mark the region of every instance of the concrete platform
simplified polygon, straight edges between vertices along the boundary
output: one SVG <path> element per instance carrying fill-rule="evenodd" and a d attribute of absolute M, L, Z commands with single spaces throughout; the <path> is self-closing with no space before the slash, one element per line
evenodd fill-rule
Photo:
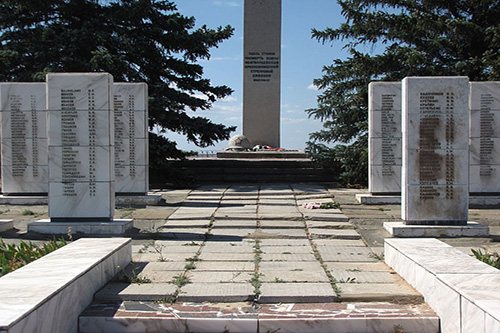
<path fill-rule="evenodd" d="M 267 158 L 274 159 L 308 159 L 307 155 L 304 151 L 300 150 L 261 150 L 257 151 L 221 151 L 217 152 L 217 158 L 245 159 L 263 159 Z"/>
<path fill-rule="evenodd" d="M 14 223 L 12 219 L 7 219 L 9 220 L 0 220 L 0 233 L 4 232 L 13 228 L 14 227 Z"/>
<path fill-rule="evenodd" d="M 51 222 L 50 219 L 42 219 L 28 224 L 28 232 L 36 232 L 42 234 L 64 235 L 70 233 L 75 234 L 80 233 L 88 235 L 124 235 L 133 225 L 133 219 L 115 219 L 111 222 Z"/>
<path fill-rule="evenodd" d="M 161 194 L 148 194 L 146 195 L 115 195 L 115 201 L 116 205 L 125 206 L 144 206 L 148 205 L 153 206 L 158 205 L 162 199 Z"/>
<path fill-rule="evenodd" d="M 475 222 L 468 222 L 466 226 L 455 226 L 433 225 L 407 225 L 402 222 L 385 222 L 384 227 L 389 233 L 395 237 L 436 237 L 440 238 L 445 237 L 489 237 L 489 227 Z"/>
<path fill-rule="evenodd" d="M 0 205 L 47 205 L 48 203 L 48 196 L 14 196 L 0 195 Z"/>
<path fill-rule="evenodd" d="M 364 193 L 362 194 L 356 194 L 355 196 L 357 201 L 362 204 L 367 205 L 372 205 L 395 204 L 401 204 L 401 195 L 379 195 L 368 193 Z M 472 207 L 495 206 L 500 205 L 500 196 L 492 196 L 470 195 L 469 198 L 469 205 Z"/>

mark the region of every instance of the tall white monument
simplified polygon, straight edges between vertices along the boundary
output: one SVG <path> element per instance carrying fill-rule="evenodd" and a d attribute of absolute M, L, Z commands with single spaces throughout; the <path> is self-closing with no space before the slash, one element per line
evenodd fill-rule
<path fill-rule="evenodd" d="M 252 145 L 268 145 L 274 147 L 280 147 L 280 90 L 281 36 L 281 0 L 244 0 L 244 56 L 243 133 L 249 140 Z"/>

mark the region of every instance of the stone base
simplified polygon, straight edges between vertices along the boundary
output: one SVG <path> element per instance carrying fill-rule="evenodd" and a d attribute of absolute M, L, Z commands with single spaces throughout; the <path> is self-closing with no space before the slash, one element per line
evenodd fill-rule
<path fill-rule="evenodd" d="M 0 195 L 0 205 L 47 205 L 48 203 L 48 196 L 12 196 Z"/>
<path fill-rule="evenodd" d="M 399 195 L 384 195 L 362 194 L 355 194 L 356 198 L 359 203 L 367 205 L 388 204 L 401 204 L 401 196 Z"/>
<path fill-rule="evenodd" d="M 217 158 L 240 159 L 267 159 L 265 158 L 274 159 L 307 159 L 308 155 L 304 151 L 300 150 L 261 150 L 257 151 L 221 151 L 217 152 Z"/>
<path fill-rule="evenodd" d="M 407 238 L 416 237 L 430 237 L 434 238 L 451 237 L 489 237 L 489 227 L 475 222 L 468 222 L 466 226 L 426 225 L 407 225 L 402 222 L 384 222 L 384 227 L 389 233 L 395 237 L 403 237 Z"/>
<path fill-rule="evenodd" d="M 127 206 L 139 206 L 154 205 L 158 205 L 162 198 L 161 194 L 149 194 L 145 195 L 115 195 L 115 201 L 116 205 Z"/>
<path fill-rule="evenodd" d="M 397 195 L 385 195 L 363 194 L 355 194 L 356 198 L 359 203 L 367 205 L 392 204 L 401 204 L 401 196 Z M 492 206 L 500 205 L 500 196 L 469 196 L 469 204 L 471 207 Z"/>
<path fill-rule="evenodd" d="M 14 223 L 12 219 L 7 219 L 9 220 L 0 220 L 0 233 L 12 229 L 14 227 Z"/>
<path fill-rule="evenodd" d="M 28 224 L 28 232 L 35 232 L 43 234 L 55 234 L 57 235 L 68 234 L 70 227 L 72 235 L 73 234 L 81 233 L 87 235 L 122 235 L 127 231 L 133 227 L 133 219 L 114 219 L 113 221 L 101 222 L 51 222 L 50 219 L 43 219 L 32 222 Z"/>

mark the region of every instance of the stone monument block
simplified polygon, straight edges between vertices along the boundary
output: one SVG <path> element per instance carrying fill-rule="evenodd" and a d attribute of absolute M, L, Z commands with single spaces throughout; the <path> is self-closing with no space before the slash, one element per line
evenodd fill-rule
<path fill-rule="evenodd" d="M 146 195 L 149 189 L 148 168 L 148 95 L 147 84 L 143 83 L 114 83 L 114 90 L 115 155 L 115 188 L 117 193 L 138 194 Z"/>
<path fill-rule="evenodd" d="M 500 193 L 500 187 L 500 82 L 471 82 L 470 85 L 470 174 L 470 192 L 475 194 L 486 193 Z"/>
<path fill-rule="evenodd" d="M 105 73 L 52 73 L 47 75 L 48 142 L 49 160 L 49 215 L 52 222 L 77 220 L 90 221 L 109 221 L 113 219 L 115 198 L 114 181 L 114 154 L 113 80 L 112 75 Z"/>
<path fill-rule="evenodd" d="M 401 82 L 372 82 L 369 86 L 369 191 L 374 194 L 393 194 L 401 192 L 402 138 L 401 129 Z"/>
<path fill-rule="evenodd" d="M 468 217 L 469 139 L 469 82 L 467 77 L 407 77 L 402 81 L 403 147 L 402 182 L 402 218 L 406 224 L 466 225 Z"/>
<path fill-rule="evenodd" d="M 0 110 L 1 134 L 1 158 L 2 190 L 3 194 L 11 195 L 42 194 L 48 192 L 48 165 L 46 123 L 46 83 L 0 83 Z"/>
<path fill-rule="evenodd" d="M 243 133 L 250 141 L 251 145 L 269 145 L 273 147 L 280 147 L 280 79 L 281 45 L 281 0 L 244 0 L 244 51 L 243 116 Z"/>

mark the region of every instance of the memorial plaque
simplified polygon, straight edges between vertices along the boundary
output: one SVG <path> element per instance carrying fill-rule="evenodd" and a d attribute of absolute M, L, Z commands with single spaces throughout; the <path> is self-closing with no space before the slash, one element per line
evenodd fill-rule
<path fill-rule="evenodd" d="M 470 127 L 470 138 L 471 142 L 470 147 L 470 192 L 475 194 L 488 193 L 494 193 L 498 194 L 500 191 L 500 91 L 500 82 L 470 82 L 470 110 L 471 114 Z"/>
<path fill-rule="evenodd" d="M 402 191 L 402 218 L 406 224 L 466 225 L 468 219 L 469 135 L 469 82 L 467 77 L 408 77 L 403 80 L 402 86 L 403 140 Z"/>
<path fill-rule="evenodd" d="M 136 194 L 146 195 L 149 187 L 148 172 L 148 130 L 147 126 L 148 118 L 148 99 L 147 85 L 144 83 L 114 83 L 114 111 L 115 133 L 115 188 L 117 193 Z"/>
<path fill-rule="evenodd" d="M 244 73 L 243 114 L 243 133 L 249 140 L 252 145 L 269 145 L 273 147 L 280 147 L 280 82 L 281 36 L 281 0 L 244 0 Z"/>
<path fill-rule="evenodd" d="M 401 82 L 372 82 L 369 86 L 369 191 L 374 194 L 393 194 L 401 192 L 402 138 L 401 129 Z"/>
<path fill-rule="evenodd" d="M 1 139 L 1 158 L 2 190 L 3 194 L 23 195 L 48 193 L 48 167 L 46 121 L 46 83 L 0 83 L 0 117 L 2 138 Z"/>
<path fill-rule="evenodd" d="M 114 131 L 112 95 L 113 91 L 113 77 L 106 73 L 59 73 L 47 75 L 48 142 L 49 160 L 49 215 L 52 221 L 69 221 L 73 220 L 92 221 L 109 221 L 113 219 L 115 198 L 114 183 Z"/>

